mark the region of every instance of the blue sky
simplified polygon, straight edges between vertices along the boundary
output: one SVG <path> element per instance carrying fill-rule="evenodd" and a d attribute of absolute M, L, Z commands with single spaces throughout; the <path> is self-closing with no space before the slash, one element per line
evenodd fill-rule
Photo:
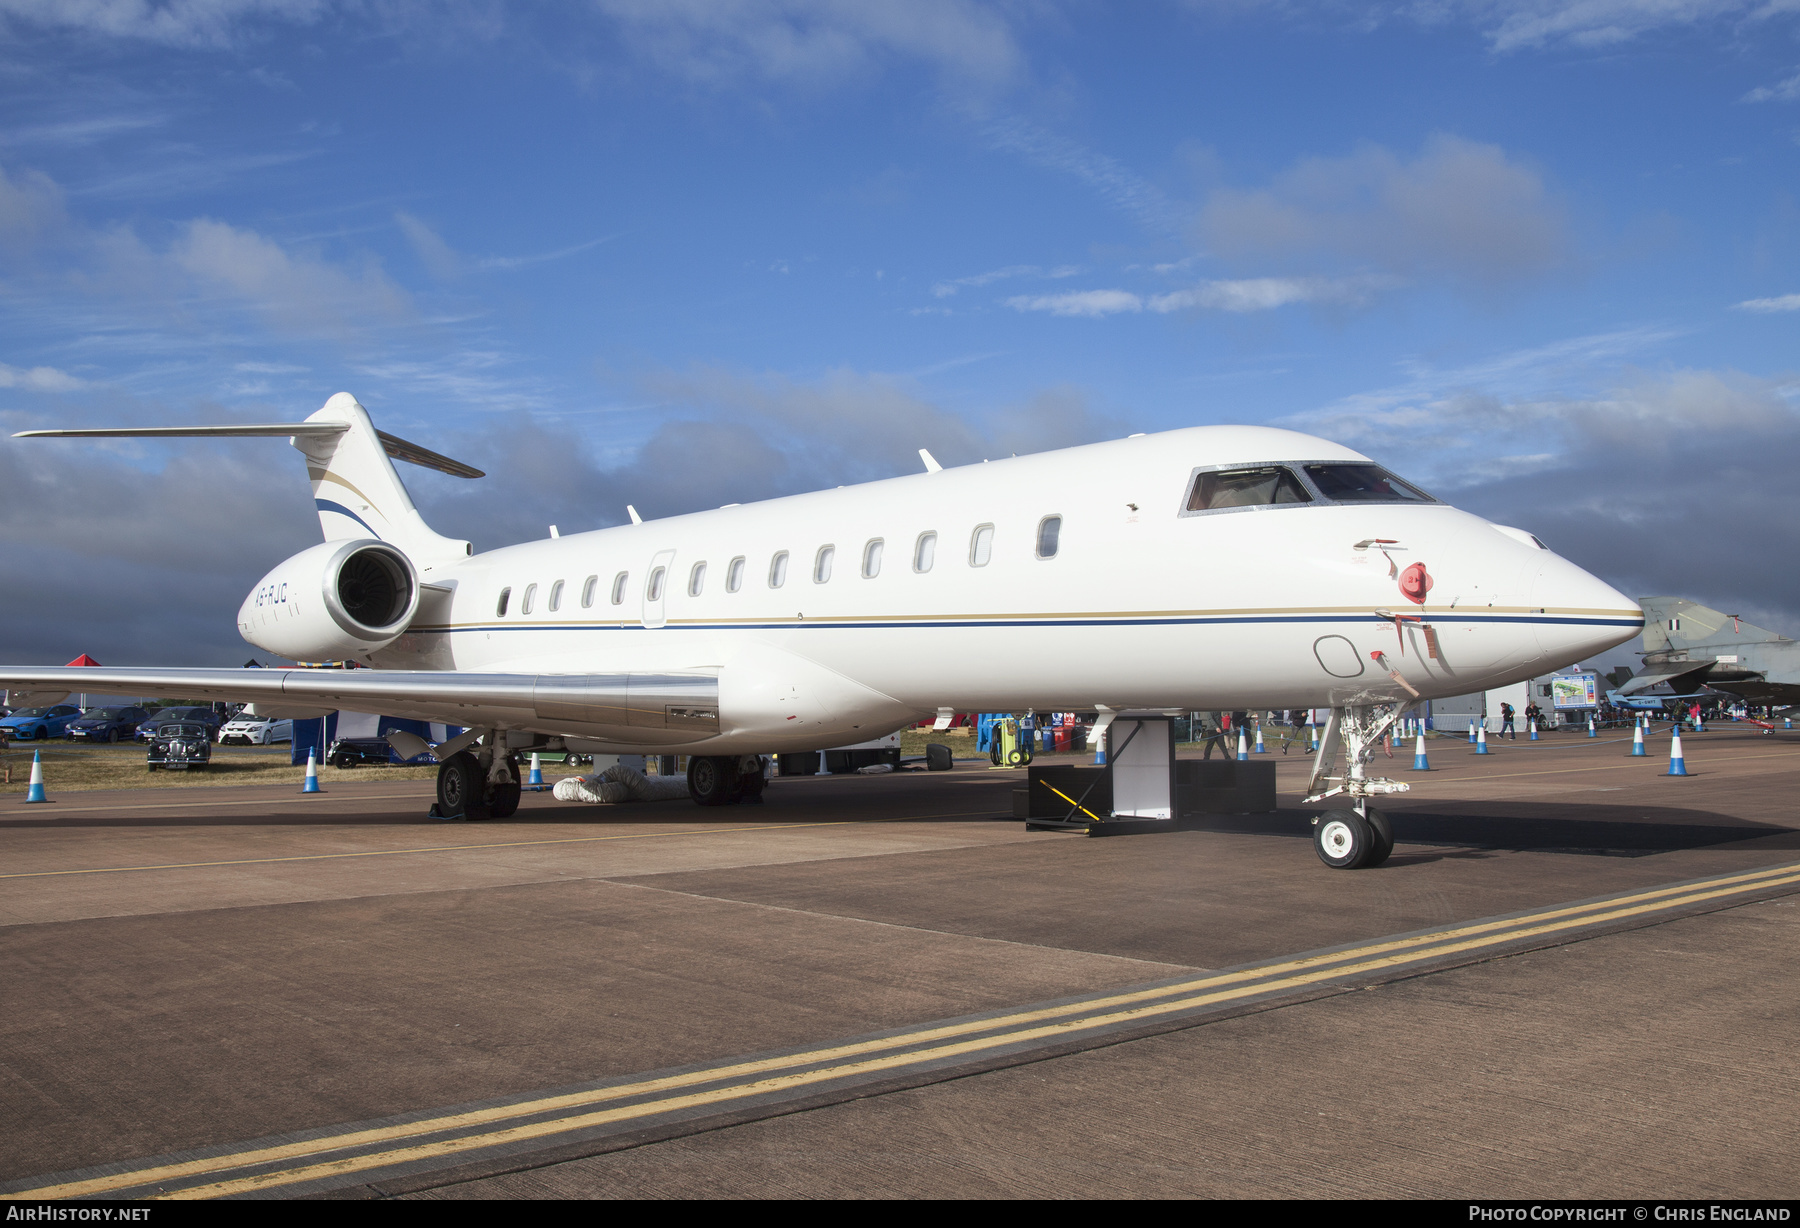
<path fill-rule="evenodd" d="M 1631 593 L 1685 595 L 1791 632 L 1800 630 L 1792 504 L 1800 299 L 1800 2 L 1790 0 L 1439 0 L 1409 4 L 1205 2 L 1159 4 L 612 0 L 560 7 L 271 0 L 0 2 L 0 427 L 288 420 L 349 389 L 385 428 L 488 469 L 476 484 L 409 469 L 404 475 L 434 525 L 483 546 L 622 521 L 627 501 L 652 516 L 908 471 L 925 445 L 949 464 L 1203 422 L 1272 421 L 1358 446 L 1471 510 L 1526 527 Z M 236 663 L 235 604 L 267 567 L 317 538 L 297 460 L 278 444 L 69 444 L 0 441 L 8 659 Z"/>

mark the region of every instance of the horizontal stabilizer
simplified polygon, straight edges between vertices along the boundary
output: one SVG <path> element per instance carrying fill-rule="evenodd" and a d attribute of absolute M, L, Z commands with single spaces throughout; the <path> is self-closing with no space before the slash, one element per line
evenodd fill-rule
<path fill-rule="evenodd" d="M 43 429 L 15 433 L 14 438 L 44 438 L 133 437 L 156 438 L 201 437 L 328 437 L 342 434 L 350 429 L 350 422 L 309 421 L 300 423 L 240 424 L 120 428 Z M 463 478 L 481 478 L 485 472 L 383 431 L 376 431 L 383 448 L 389 457 Z"/>
<path fill-rule="evenodd" d="M 1669 683 L 1679 693 L 1685 693 L 1700 685 L 1703 677 L 1711 668 L 1713 663 L 1709 661 L 1696 662 L 1683 662 L 1650 668 L 1626 681 L 1618 690 L 1619 694 L 1627 696 L 1639 695 L 1663 683 Z M 1675 685 L 1679 681 L 1687 680 L 1684 685 Z"/>

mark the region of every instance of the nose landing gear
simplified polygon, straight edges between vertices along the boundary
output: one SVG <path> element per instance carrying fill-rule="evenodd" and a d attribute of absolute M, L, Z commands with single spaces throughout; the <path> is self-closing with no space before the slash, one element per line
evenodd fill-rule
<path fill-rule="evenodd" d="M 1393 727 L 1398 715 L 1397 705 L 1383 704 L 1332 709 L 1321 738 L 1306 801 L 1311 802 L 1342 794 L 1351 799 L 1353 808 L 1329 810 L 1312 818 L 1315 851 L 1323 862 L 1334 869 L 1372 868 L 1386 861 L 1394 848 L 1392 830 L 1386 815 L 1368 804 L 1370 796 L 1409 791 L 1408 783 L 1366 775 L 1366 765 L 1385 734 Z M 1335 774 L 1340 751 L 1347 761 L 1343 774 Z"/>

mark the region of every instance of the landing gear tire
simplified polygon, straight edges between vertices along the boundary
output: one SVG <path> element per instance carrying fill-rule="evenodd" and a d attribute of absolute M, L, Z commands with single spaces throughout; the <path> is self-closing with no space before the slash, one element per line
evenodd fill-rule
<path fill-rule="evenodd" d="M 759 756 L 746 756 L 737 761 L 737 800 L 743 805 L 759 805 L 763 803 L 763 791 L 765 783 L 763 759 Z"/>
<path fill-rule="evenodd" d="M 1320 860 L 1333 869 L 1354 869 L 1364 866 L 1375 846 L 1376 838 L 1371 824 L 1353 810 L 1332 810 L 1319 815 L 1314 823 L 1313 838 L 1315 848 Z"/>
<path fill-rule="evenodd" d="M 437 783 L 438 817 L 455 820 L 480 820 L 489 818 L 485 775 L 476 756 L 464 751 L 453 755 L 440 764 Z"/>
<path fill-rule="evenodd" d="M 490 818 L 497 819 L 509 818 L 516 812 L 520 802 L 522 791 L 521 785 L 516 781 L 492 786 L 488 797 L 488 813 Z"/>
<path fill-rule="evenodd" d="M 704 806 L 723 806 L 739 801 L 739 781 L 736 769 L 737 760 L 733 757 L 711 756 L 694 756 L 690 758 L 687 779 L 690 795 L 697 804 Z"/>
<path fill-rule="evenodd" d="M 1372 807 L 1366 807 L 1365 818 L 1371 829 L 1374 839 L 1368 856 L 1361 864 L 1361 868 L 1373 868 L 1386 862 L 1393 851 L 1394 839 L 1391 826 L 1384 813 Z"/>

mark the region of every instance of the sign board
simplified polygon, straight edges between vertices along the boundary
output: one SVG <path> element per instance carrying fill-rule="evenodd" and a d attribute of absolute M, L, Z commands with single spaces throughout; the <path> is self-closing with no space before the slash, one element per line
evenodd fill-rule
<path fill-rule="evenodd" d="M 1594 673 L 1565 674 L 1551 677 L 1553 708 L 1559 710 L 1598 708 L 1598 676 Z"/>

